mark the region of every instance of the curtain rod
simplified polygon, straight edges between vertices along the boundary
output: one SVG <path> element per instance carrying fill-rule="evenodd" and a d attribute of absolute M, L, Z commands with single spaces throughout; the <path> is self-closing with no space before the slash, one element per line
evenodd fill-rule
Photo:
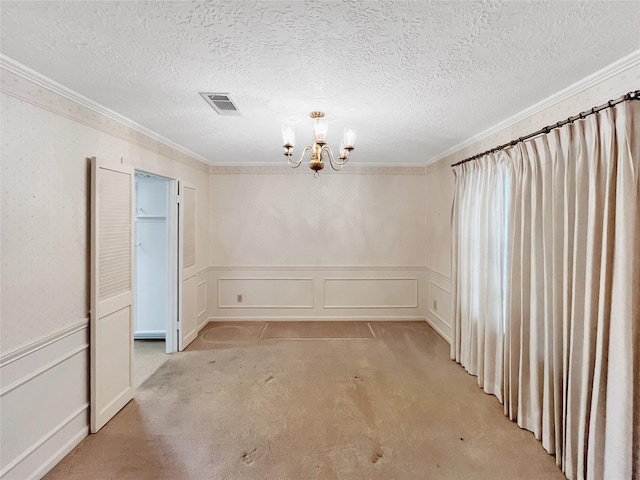
<path fill-rule="evenodd" d="M 636 90 L 628 93 L 614 100 L 610 100 L 606 103 L 592 108 L 577 115 L 568 118 L 555 124 L 547 126 L 537 131 L 513 140 L 509 142 L 486 151 L 475 155 L 458 162 L 451 165 L 452 168 L 470 161 L 476 160 L 481 157 L 516 145 L 522 142 L 542 134 L 548 134 L 553 130 L 561 127 L 567 124 L 594 114 L 628 100 L 640 100 L 640 90 Z"/>

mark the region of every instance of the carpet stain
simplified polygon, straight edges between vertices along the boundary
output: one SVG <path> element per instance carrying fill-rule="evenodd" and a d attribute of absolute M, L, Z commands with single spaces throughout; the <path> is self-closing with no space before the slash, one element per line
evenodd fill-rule
<path fill-rule="evenodd" d="M 245 451 L 242 456 L 242 462 L 246 465 L 250 465 L 254 463 L 257 450 L 255 447 L 252 451 L 248 452 Z"/>
<path fill-rule="evenodd" d="M 371 458 L 371 462 L 375 464 L 376 463 L 383 457 L 384 452 L 380 448 L 375 450 Z"/>
<path fill-rule="evenodd" d="M 374 408 L 367 389 L 366 385 L 361 377 L 356 377 L 360 379 L 354 382 L 354 388 L 349 390 L 349 396 L 364 418 L 367 424 L 370 428 L 374 429 L 376 425 Z"/>
<path fill-rule="evenodd" d="M 383 457 L 384 453 L 379 438 L 375 438 L 373 444 L 373 453 L 371 457 L 371 463 L 376 464 Z"/>

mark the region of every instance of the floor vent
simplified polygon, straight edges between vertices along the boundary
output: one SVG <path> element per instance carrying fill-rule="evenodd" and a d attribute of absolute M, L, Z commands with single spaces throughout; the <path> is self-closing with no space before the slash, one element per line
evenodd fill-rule
<path fill-rule="evenodd" d="M 200 94 L 215 111 L 220 115 L 235 116 L 242 116 L 241 112 L 233 100 L 228 93 L 220 93 L 200 92 Z"/>

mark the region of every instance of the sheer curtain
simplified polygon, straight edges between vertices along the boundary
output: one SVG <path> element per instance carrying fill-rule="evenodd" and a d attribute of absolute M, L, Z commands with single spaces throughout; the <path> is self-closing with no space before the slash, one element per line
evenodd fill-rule
<path fill-rule="evenodd" d="M 468 162 L 455 168 L 456 184 L 452 228 L 453 247 L 452 252 L 454 277 L 452 288 L 455 301 L 452 331 L 451 358 L 462 364 L 469 373 L 478 376 L 478 382 L 485 392 L 493 394 L 503 401 L 503 326 L 504 322 L 503 299 L 504 282 L 505 206 L 506 169 L 501 155 L 490 155 L 473 162 Z"/>
<path fill-rule="evenodd" d="M 640 479 L 640 101 L 627 101 L 502 152 L 509 186 L 506 256 L 507 261 L 505 334 L 503 338 L 503 378 L 501 384 L 505 414 L 524 428 L 532 431 L 570 479 Z M 470 264 L 478 261 L 459 253 L 465 250 L 472 252 L 473 246 L 459 246 L 464 237 L 458 233 L 475 219 L 462 214 L 468 188 L 457 173 L 453 216 L 454 286 L 462 286 Z M 452 351 L 459 362 L 476 351 L 468 350 L 460 331 L 473 330 L 472 321 L 479 325 L 488 320 L 469 315 L 475 308 L 467 292 L 453 288 L 454 328 Z M 479 248 L 468 256 L 482 256 L 485 252 Z"/>

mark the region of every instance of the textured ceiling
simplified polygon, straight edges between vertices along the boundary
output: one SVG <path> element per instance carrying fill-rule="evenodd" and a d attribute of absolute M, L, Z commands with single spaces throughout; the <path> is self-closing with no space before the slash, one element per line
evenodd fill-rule
<path fill-rule="evenodd" d="M 283 162 L 280 127 L 285 118 L 297 121 L 297 149 L 312 140 L 308 111 L 325 110 L 330 121 L 328 143 L 336 150 L 344 124 L 357 125 L 358 138 L 351 162 L 385 165 L 423 164 L 438 154 L 640 48 L 640 1 L 433 2 L 413 1 L 149 1 L 123 2 L 109 1 L 1 1 L 2 53 L 206 158 L 212 164 L 272 163 Z M 240 117 L 219 116 L 197 93 L 201 91 L 230 92 L 244 114 Z"/>

